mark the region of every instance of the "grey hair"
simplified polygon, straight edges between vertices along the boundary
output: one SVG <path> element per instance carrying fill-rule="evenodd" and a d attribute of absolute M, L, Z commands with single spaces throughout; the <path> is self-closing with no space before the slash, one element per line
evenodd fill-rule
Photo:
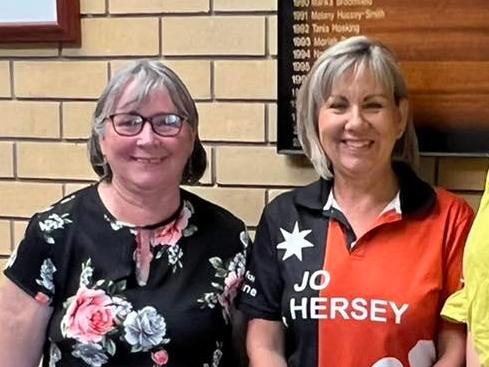
<path fill-rule="evenodd" d="M 176 73 L 158 61 L 140 60 L 128 65 L 113 76 L 99 98 L 92 119 L 91 131 L 88 143 L 88 149 L 91 166 L 101 179 L 110 182 L 112 178 L 112 172 L 102 153 L 99 140 L 104 136 L 108 116 L 115 112 L 118 103 L 125 89 L 129 83 L 135 82 L 134 98 L 137 103 L 141 103 L 155 90 L 166 90 L 177 110 L 178 114 L 185 118 L 195 132 L 195 139 L 192 153 L 184 169 L 181 184 L 192 184 L 198 181 L 203 175 L 207 164 L 206 153 L 200 141 L 198 134 L 198 114 L 195 103 L 186 87 Z"/>
<path fill-rule="evenodd" d="M 327 49 L 316 61 L 302 84 L 297 97 L 297 123 L 298 137 L 304 152 L 312 163 L 317 173 L 325 179 L 331 179 L 333 175 L 331 164 L 320 143 L 318 126 L 319 110 L 329 97 L 334 83 L 348 71 L 353 70 L 356 74 L 368 68 L 377 80 L 384 85 L 387 91 L 391 91 L 397 106 L 402 99 L 408 99 L 408 93 L 406 83 L 393 54 L 388 48 L 379 42 L 363 36 L 356 36 L 344 40 Z M 410 111 L 407 126 L 402 136 L 397 140 L 392 153 L 392 159 L 404 161 L 414 169 L 417 168 L 419 156 L 416 136 Z"/>

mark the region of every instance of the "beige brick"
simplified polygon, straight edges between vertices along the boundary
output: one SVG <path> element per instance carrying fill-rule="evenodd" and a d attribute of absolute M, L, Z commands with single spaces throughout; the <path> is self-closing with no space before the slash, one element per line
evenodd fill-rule
<path fill-rule="evenodd" d="M 10 222 L 6 220 L 0 220 L 0 254 L 3 255 L 9 255 L 11 251 L 11 235 Z"/>
<path fill-rule="evenodd" d="M 33 137 L 38 138 L 57 138 L 60 136 L 59 119 L 59 103 L 51 102 L 6 101 L 0 101 L 0 114 L 2 117 L 2 122 L 0 125 L 0 136 L 4 137 L 25 138 Z"/>
<path fill-rule="evenodd" d="M 199 181 L 199 183 L 204 184 L 212 184 L 213 182 L 213 151 L 212 147 L 208 146 L 204 146 L 204 148 L 207 154 L 207 167 L 205 172 L 203 176 Z"/>
<path fill-rule="evenodd" d="M 420 160 L 419 171 L 418 171 L 420 178 L 421 178 L 425 181 L 433 185 L 436 183 L 435 177 L 436 175 L 435 169 L 436 163 L 436 159 L 432 157 L 421 157 Z"/>
<path fill-rule="evenodd" d="M 216 153 L 217 183 L 222 184 L 263 185 L 282 185 L 293 186 L 304 185 L 317 179 L 317 176 L 312 167 L 302 156 L 286 156 L 277 154 L 275 147 L 222 147 L 216 148 Z"/>
<path fill-rule="evenodd" d="M 265 21 L 264 17 L 249 16 L 211 16 L 207 17 L 170 17 L 162 19 L 162 51 L 164 55 L 264 55 L 265 51 Z"/>
<path fill-rule="evenodd" d="M 0 142 L 0 177 L 14 177 L 14 164 L 13 149 L 14 145 L 13 142 Z"/>
<path fill-rule="evenodd" d="M 21 61 L 14 64 L 14 78 L 15 92 L 18 97 L 34 97 L 43 98 L 47 97 L 56 98 L 98 98 L 106 84 L 107 80 L 107 63 L 100 61 L 33 61 L 25 62 Z"/>
<path fill-rule="evenodd" d="M 96 175 L 91 169 L 88 159 L 86 143 L 65 143 L 31 142 L 21 142 L 17 144 L 17 173 L 19 177 L 28 178 L 75 179 L 95 179 Z"/>
<path fill-rule="evenodd" d="M 201 139 L 211 141 L 264 142 L 264 104 L 236 103 L 200 103 L 198 107 L 200 118 L 199 128 Z"/>
<path fill-rule="evenodd" d="M 211 68 L 209 60 L 159 60 L 164 64 L 172 69 L 182 80 L 188 89 L 194 99 L 203 100 L 207 100 L 211 98 Z M 112 61 L 111 66 L 112 76 L 113 74 L 133 61 L 119 60 L 117 61 Z"/>
<path fill-rule="evenodd" d="M 438 184 L 443 187 L 454 190 L 483 190 L 487 171 L 489 167 L 489 159 L 447 158 L 440 158 L 439 165 L 439 171 Z"/>
<path fill-rule="evenodd" d="M 162 62 L 173 70 L 180 77 L 187 87 L 193 98 L 201 100 L 211 98 L 211 66 L 209 60 L 162 60 Z"/>
<path fill-rule="evenodd" d="M 186 188 L 198 195 L 227 209 L 240 218 L 248 225 L 253 226 L 257 226 L 265 201 L 265 190 L 261 189 L 226 188 L 195 187 L 188 187 Z"/>
<path fill-rule="evenodd" d="M 159 54 L 159 23 L 158 18 L 154 17 L 148 18 L 84 18 L 81 22 L 81 48 L 67 48 L 62 51 L 63 55 L 70 56 L 151 56 Z"/>
<path fill-rule="evenodd" d="M 209 4 L 209 0 L 184 0 L 186 1 L 178 0 L 140 0 L 136 1 L 132 0 L 109 0 L 109 12 L 115 14 L 156 13 L 197 13 L 208 12 L 210 9 Z"/>
<path fill-rule="evenodd" d="M 13 247 L 11 248 L 15 248 L 25 236 L 25 232 L 28 224 L 28 221 L 14 221 L 13 238 Z"/>
<path fill-rule="evenodd" d="M 0 215 L 5 216 L 29 218 L 34 212 L 42 210 L 61 198 L 62 192 L 62 184 L 46 183 L 7 182 L 0 182 L 0 196 L 3 200 L 0 200 Z"/>
<path fill-rule="evenodd" d="M 64 184 L 64 195 L 66 196 L 77 191 L 82 189 L 92 184 L 91 182 L 89 183 L 68 183 Z"/>
<path fill-rule="evenodd" d="M 63 120 L 63 137 L 69 139 L 84 139 L 89 137 L 90 131 L 92 113 L 94 112 L 96 104 L 95 102 L 64 102 L 62 106 Z"/>
<path fill-rule="evenodd" d="M 286 192 L 290 191 L 290 189 L 271 189 L 273 190 L 268 190 L 268 201 L 267 203 L 271 202 L 273 199 L 282 194 Z"/>
<path fill-rule="evenodd" d="M 59 52 L 57 45 L 53 45 L 53 43 L 15 43 L 11 44 L 7 43 L 8 44 L 0 44 L 0 57 L 49 57 L 58 56 Z"/>
<path fill-rule="evenodd" d="M 268 43 L 268 53 L 273 56 L 277 56 L 277 42 L 278 38 L 277 31 L 277 16 L 270 16 L 272 17 L 268 17 L 268 30 L 267 34 L 268 38 L 267 37 Z"/>
<path fill-rule="evenodd" d="M 475 212 L 477 212 L 479 208 L 480 202 L 482 195 L 482 193 L 465 193 L 461 192 L 463 193 L 457 193 L 457 195 L 461 197 L 467 201 L 474 211 Z"/>
<path fill-rule="evenodd" d="M 101 14 L 105 13 L 106 9 L 106 7 L 105 0 L 80 0 L 80 12 L 83 14 Z"/>
<path fill-rule="evenodd" d="M 274 104 L 268 104 L 267 109 L 267 133 L 268 141 L 273 143 L 277 142 L 277 104 L 273 103 Z"/>
<path fill-rule="evenodd" d="M 277 10 L 277 0 L 214 0 L 214 10 L 217 11 L 268 11 Z"/>
<path fill-rule="evenodd" d="M 228 60 L 224 61 L 215 61 L 215 96 L 219 99 L 276 99 L 277 78 L 276 75 L 276 61 L 272 60 Z"/>
<path fill-rule="evenodd" d="M 0 61 L 0 97 L 11 97 L 10 78 L 10 71 L 9 62 L 7 61 Z"/>

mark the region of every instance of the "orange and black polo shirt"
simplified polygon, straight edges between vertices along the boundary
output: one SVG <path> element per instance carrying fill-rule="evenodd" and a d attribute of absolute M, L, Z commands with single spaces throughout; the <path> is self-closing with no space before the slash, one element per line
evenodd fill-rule
<path fill-rule="evenodd" d="M 306 367 L 429 367 L 436 359 L 436 337 L 441 321 L 439 313 L 445 299 L 460 287 L 463 246 L 473 218 L 473 211 L 463 200 L 442 189 L 435 189 L 421 180 L 405 164 L 395 164 L 394 168 L 399 179 L 400 189 L 397 205 L 393 205 L 381 214 L 375 224 L 361 238 L 356 238 L 347 220 L 338 207 L 331 204 L 330 192 L 333 182 L 322 180 L 279 196 L 266 207 L 260 221 L 241 293 L 239 307 L 252 318 L 282 321 L 284 326 L 286 341 L 286 356 L 289 366 Z"/>

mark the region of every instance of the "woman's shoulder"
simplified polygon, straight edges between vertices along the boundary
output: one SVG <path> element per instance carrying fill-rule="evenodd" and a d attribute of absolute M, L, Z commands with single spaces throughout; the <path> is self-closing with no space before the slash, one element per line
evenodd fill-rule
<path fill-rule="evenodd" d="M 93 199 L 96 194 L 96 185 L 91 185 L 68 194 L 52 204 L 46 208 L 35 213 L 34 217 L 36 217 L 40 220 L 54 216 L 59 215 L 71 214 L 79 209 L 80 205 L 84 203 L 86 199 Z"/>
<path fill-rule="evenodd" d="M 244 221 L 228 210 L 223 207 L 204 198 L 192 192 L 182 189 L 182 199 L 188 203 L 194 212 L 194 215 L 202 220 L 213 223 L 214 226 L 219 224 L 233 227 L 235 226 L 241 228 L 244 226 Z"/>
<path fill-rule="evenodd" d="M 62 235 L 67 229 L 72 227 L 72 225 L 79 214 L 87 211 L 82 207 L 87 198 L 93 197 L 96 192 L 96 185 L 90 185 L 90 186 L 80 189 L 65 196 L 48 207 L 34 214 L 31 218 L 29 228 L 33 229 L 37 229 L 48 243 L 54 243 L 56 237 L 64 236 Z"/>
<path fill-rule="evenodd" d="M 464 217 L 468 217 L 471 221 L 474 215 L 474 211 L 471 206 L 464 198 L 441 187 L 437 187 L 435 188 L 438 206 L 442 212 L 452 213 L 458 216 Z"/>
<path fill-rule="evenodd" d="M 277 190 L 273 193 L 270 201 L 266 206 L 266 211 L 272 213 L 280 213 L 285 214 L 284 211 L 295 210 L 299 210 L 299 208 L 304 208 L 307 210 L 317 210 L 321 211 L 329 194 L 332 182 L 319 179 L 307 185 L 289 189 Z"/>

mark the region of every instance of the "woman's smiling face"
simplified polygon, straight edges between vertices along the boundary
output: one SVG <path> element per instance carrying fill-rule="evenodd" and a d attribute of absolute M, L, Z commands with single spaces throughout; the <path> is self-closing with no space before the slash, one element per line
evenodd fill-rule
<path fill-rule="evenodd" d="M 407 101 L 401 100 L 397 106 L 391 91 L 386 90 L 385 86 L 377 80 L 369 69 L 364 69 L 357 72 L 350 70 L 336 80 L 333 84 L 330 96 L 320 109 L 318 125 L 321 146 L 332 165 L 335 175 L 340 174 L 352 177 L 379 173 L 386 169 L 390 169 L 392 152 L 396 141 L 403 133 L 407 122 Z"/>
<path fill-rule="evenodd" d="M 104 134 L 100 139 L 101 149 L 113 173 L 112 181 L 132 189 L 140 189 L 149 190 L 179 186 L 184 168 L 192 152 L 195 135 L 193 130 L 188 123 L 184 122 L 181 130 L 176 136 L 164 137 L 157 135 L 152 129 L 150 123 L 146 122 L 139 134 L 130 137 L 118 135 L 109 120 L 106 123 Z M 134 100 L 132 91 L 135 85 L 129 83 L 122 94 L 113 113 L 123 113 L 134 112 L 148 118 L 163 113 L 177 113 L 176 108 L 168 92 L 164 89 L 156 90 L 150 93 L 148 97 L 140 103 Z"/>

